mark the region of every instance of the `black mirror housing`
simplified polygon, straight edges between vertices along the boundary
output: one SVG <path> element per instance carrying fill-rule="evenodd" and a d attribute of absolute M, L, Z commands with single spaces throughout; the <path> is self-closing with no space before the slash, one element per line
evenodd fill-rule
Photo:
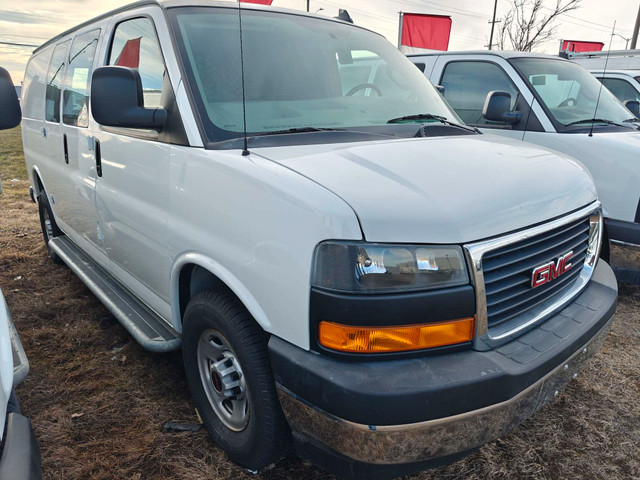
<path fill-rule="evenodd" d="M 520 112 L 510 110 L 511 96 L 508 92 L 500 91 L 490 91 L 487 95 L 482 114 L 487 120 L 511 124 L 515 124 L 520 121 L 522 116 Z"/>
<path fill-rule="evenodd" d="M 640 102 L 636 100 L 625 100 L 623 104 L 635 117 L 640 118 Z"/>
<path fill-rule="evenodd" d="M 10 75 L 6 69 L 0 67 L 0 130 L 10 129 L 16 127 L 20 124 L 22 115 L 20 105 L 14 85 Z"/>
<path fill-rule="evenodd" d="M 162 130 L 166 121 L 167 113 L 164 108 L 144 108 L 143 94 L 141 77 L 138 71 L 131 68 L 116 66 L 106 66 L 98 68 L 93 72 L 91 86 L 91 111 L 94 118 L 100 124 L 105 126 Z"/>

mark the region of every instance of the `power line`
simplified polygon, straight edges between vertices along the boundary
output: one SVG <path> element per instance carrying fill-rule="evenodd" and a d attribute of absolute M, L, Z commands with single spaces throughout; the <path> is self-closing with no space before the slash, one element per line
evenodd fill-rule
<path fill-rule="evenodd" d="M 27 44 L 18 43 L 10 42 L 0 41 L 0 44 L 3 45 L 15 46 L 22 47 L 31 47 L 35 48 L 39 47 L 39 45 Z"/>

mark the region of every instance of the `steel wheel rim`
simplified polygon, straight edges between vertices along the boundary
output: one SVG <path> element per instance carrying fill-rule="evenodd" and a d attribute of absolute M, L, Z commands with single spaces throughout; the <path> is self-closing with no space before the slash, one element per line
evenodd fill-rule
<path fill-rule="evenodd" d="M 204 391 L 211 406 L 219 420 L 229 429 L 236 432 L 242 431 L 247 425 L 249 421 L 249 401 L 245 378 L 238 360 L 227 339 L 218 331 L 214 329 L 207 329 L 201 335 L 198 343 L 197 358 L 200 377 Z"/>
<path fill-rule="evenodd" d="M 44 210 L 43 218 L 44 216 L 44 221 L 45 233 L 47 237 L 47 239 L 50 239 L 54 237 L 53 232 L 52 223 L 48 212 L 46 208 Z"/>

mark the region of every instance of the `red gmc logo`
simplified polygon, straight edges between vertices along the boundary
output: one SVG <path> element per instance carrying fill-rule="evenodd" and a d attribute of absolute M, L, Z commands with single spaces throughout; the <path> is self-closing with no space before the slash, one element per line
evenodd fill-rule
<path fill-rule="evenodd" d="M 552 281 L 572 268 L 572 264 L 568 261 L 573 257 L 573 250 L 559 257 L 556 262 L 552 261 L 546 264 L 537 267 L 533 270 L 531 284 L 532 288 L 538 287 Z"/>

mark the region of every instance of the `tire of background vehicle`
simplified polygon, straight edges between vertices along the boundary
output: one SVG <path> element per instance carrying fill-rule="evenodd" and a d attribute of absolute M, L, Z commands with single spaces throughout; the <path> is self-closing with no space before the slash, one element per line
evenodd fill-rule
<path fill-rule="evenodd" d="M 279 402 L 269 360 L 267 345 L 268 337 L 237 298 L 228 292 L 201 292 L 190 299 L 184 314 L 182 345 L 185 370 L 188 383 L 205 428 L 213 439 L 227 454 L 231 460 L 252 470 L 260 470 L 281 458 L 290 445 L 290 431 Z M 232 394 L 232 401 L 224 395 Z M 246 399 L 246 408 L 241 407 Z"/>
<path fill-rule="evenodd" d="M 53 216 L 46 194 L 44 190 L 40 190 L 37 196 L 38 209 L 39 213 L 41 227 L 45 244 L 47 248 L 50 257 L 57 265 L 64 265 L 64 263 L 60 257 L 49 247 L 49 239 L 58 236 L 63 235 L 63 234 L 58 227 Z"/>

